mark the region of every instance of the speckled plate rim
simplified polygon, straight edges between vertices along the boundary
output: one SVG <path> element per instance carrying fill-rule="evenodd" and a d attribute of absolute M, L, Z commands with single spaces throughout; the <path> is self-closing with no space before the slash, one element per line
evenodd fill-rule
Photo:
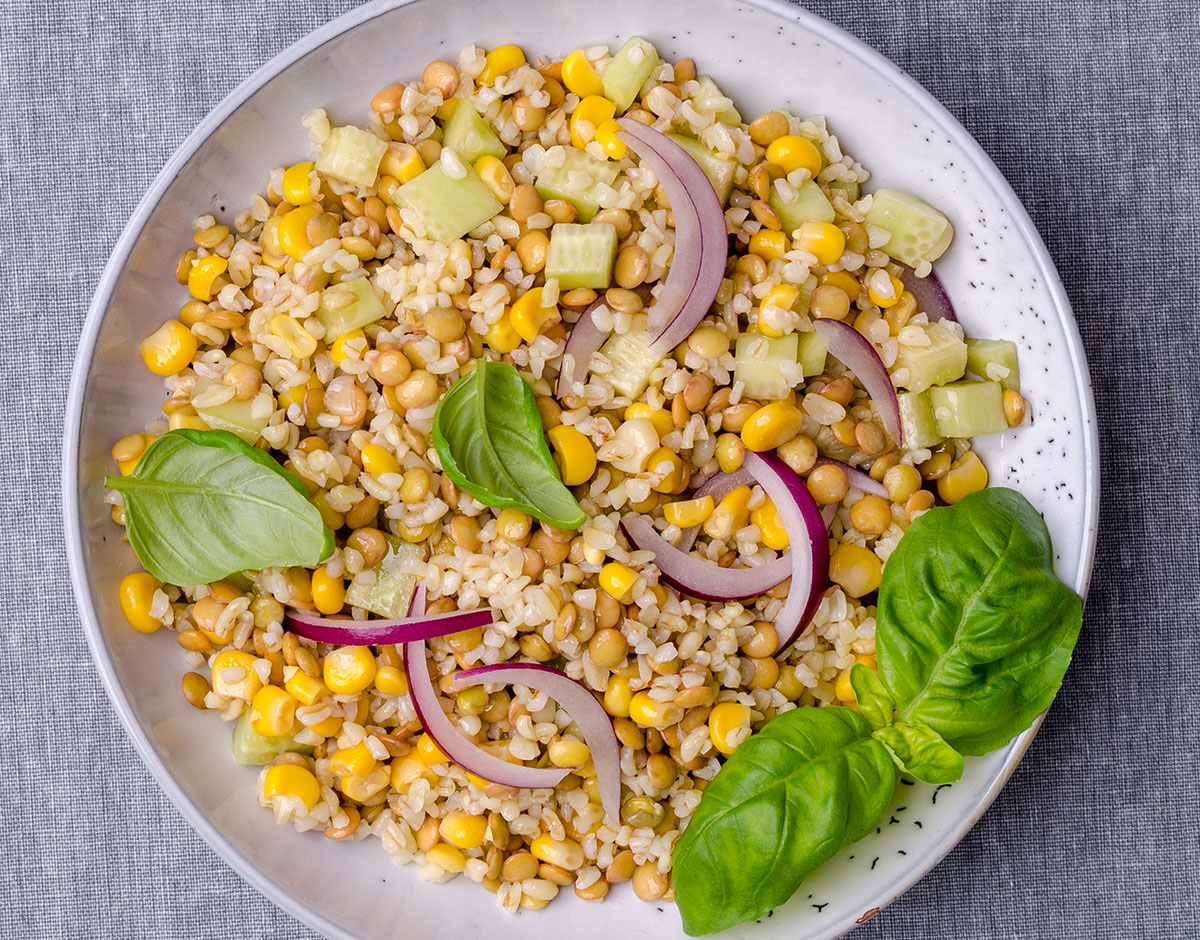
<path fill-rule="evenodd" d="M 207 139 L 257 91 L 287 67 L 340 34 L 396 8 L 437 0 L 373 0 L 328 22 L 280 52 L 245 79 L 194 128 L 159 172 L 125 227 L 100 278 L 81 331 L 67 399 L 63 442 L 62 497 L 69 573 L 90 650 L 108 696 L 141 760 L 191 828 L 245 881 L 284 910 L 335 940 L 357 940 L 340 926 L 304 905 L 235 850 L 189 799 L 156 754 L 136 719 L 104 647 L 98 615 L 92 605 L 86 578 L 79 499 L 79 451 L 84 391 L 103 316 L 118 278 L 142 230 L 170 183 Z M 1031 252 L 1052 296 L 1067 344 L 1084 421 L 1085 515 L 1075 589 L 1086 598 L 1095 553 L 1099 505 L 1099 447 L 1095 403 L 1081 338 L 1064 288 L 1044 242 L 1014 191 L 981 146 L 950 112 L 919 83 L 877 50 L 825 19 L 782 0 L 739 0 L 802 27 L 874 68 L 926 111 L 989 181 Z M 812 940 L 834 940 L 883 909 L 937 865 L 982 817 L 1017 768 L 1041 726 L 1044 715 L 1010 744 L 1006 760 L 974 809 L 944 834 L 923 859 L 869 900 L 873 906 L 858 919 L 848 916 L 832 923 Z"/>

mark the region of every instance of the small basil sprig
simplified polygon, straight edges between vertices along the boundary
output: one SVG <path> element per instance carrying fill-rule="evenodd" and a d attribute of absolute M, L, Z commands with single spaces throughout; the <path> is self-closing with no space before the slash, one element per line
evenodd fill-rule
<path fill-rule="evenodd" d="M 1012 490 L 993 488 L 974 493 L 954 506 L 935 509 L 916 519 L 886 564 L 878 596 L 876 634 L 879 674 L 856 664 L 849 675 L 858 710 L 841 707 L 801 708 L 776 717 L 738 748 L 710 784 L 673 854 L 675 895 L 686 932 L 692 935 L 712 932 L 758 917 L 789 898 L 804 877 L 843 847 L 873 829 L 880 821 L 894 789 L 896 768 L 928 783 L 949 783 L 962 777 L 963 753 L 980 754 L 1005 744 L 1048 707 L 1060 685 L 1081 626 L 1081 599 L 1054 575 L 1050 539 L 1043 520 L 1025 499 Z"/>
<path fill-rule="evenodd" d="M 533 391 L 510 364 L 479 359 L 470 373 L 459 379 L 444 396 L 435 413 L 432 437 L 444 471 L 454 483 L 488 506 L 517 508 L 549 524 L 566 529 L 577 529 L 585 520 L 585 514 L 563 482 L 544 439 L 542 421 Z"/>
<path fill-rule="evenodd" d="M 269 456 L 229 432 L 177 429 L 162 436 L 150 444 L 128 477 L 107 477 L 104 485 L 122 494 L 128 538 L 135 554 L 145 569 L 163 582 L 184 586 L 213 582 L 234 573 L 268 567 L 316 564 L 333 554 L 334 539 L 300 481 Z"/>
<path fill-rule="evenodd" d="M 800 708 L 778 716 L 741 744 L 710 784 L 673 853 L 675 896 L 686 932 L 691 936 L 713 932 L 755 918 L 787 900 L 810 872 L 850 843 L 876 828 L 895 788 L 895 770 L 889 752 L 871 736 L 870 725 L 853 709 L 834 706 L 823 708 Z"/>

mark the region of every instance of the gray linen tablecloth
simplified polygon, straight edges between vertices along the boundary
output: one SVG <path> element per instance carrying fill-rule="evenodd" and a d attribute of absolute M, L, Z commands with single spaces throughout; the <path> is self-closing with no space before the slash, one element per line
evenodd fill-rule
<path fill-rule="evenodd" d="M 1193 0 L 938 2 L 934 0 L 815 0 L 809 6 L 876 46 L 923 82 L 974 134 L 1008 177 L 1050 247 L 1075 308 L 1089 357 L 1100 418 L 1104 489 L 1099 552 L 1080 645 L 1063 691 L 1028 756 L 988 814 L 941 866 L 855 936 L 870 938 L 1144 938 L 1192 940 L 1200 936 L 1200 697 L 1197 693 L 1200 533 L 1197 244 L 1200 201 L 1200 14 Z M 303 33 L 355 5 L 354 0 L 294 0 L 278 5 L 191 0 L 165 4 L 118 0 L 9 0 L 0 11 L 0 264 L 3 313 L 0 365 L 6 587 L 0 590 L 0 770 L 3 782 L 0 877 L 0 938 L 311 938 L 313 934 L 250 889 L 199 840 L 157 789 L 124 736 L 87 654 L 65 572 L 58 493 L 61 418 L 74 346 L 97 275 L 141 193 L 188 130 L 242 78 Z"/>

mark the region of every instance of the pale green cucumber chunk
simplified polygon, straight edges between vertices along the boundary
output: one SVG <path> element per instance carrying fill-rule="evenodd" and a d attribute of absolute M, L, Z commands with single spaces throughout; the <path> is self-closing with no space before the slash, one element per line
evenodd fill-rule
<path fill-rule="evenodd" d="M 720 89 L 712 78 L 707 75 L 701 75 L 696 80 L 700 88 L 696 91 L 693 100 L 698 108 L 706 98 L 720 97 L 729 98 Z M 723 110 L 715 114 L 716 119 L 721 122 L 733 126 L 740 125 L 742 120 L 740 114 L 735 107 L 731 104 Z"/>
<path fill-rule="evenodd" d="M 802 367 L 804 376 L 808 377 L 822 373 L 825 367 L 827 352 L 824 342 L 815 331 L 798 333 L 798 360 Z"/>
<path fill-rule="evenodd" d="M 964 380 L 943 386 L 935 386 L 929 389 L 929 398 L 938 432 L 945 437 L 963 438 L 1008 431 L 1003 405 L 1003 390 L 999 382 Z"/>
<path fill-rule="evenodd" d="M 1014 342 L 1006 340 L 967 339 L 967 371 L 983 379 L 998 381 L 1004 389 L 1019 390 L 1020 380 L 1017 347 Z M 989 374 L 989 366 L 1000 367 L 991 371 L 996 374 Z"/>
<path fill-rule="evenodd" d="M 738 164 L 733 158 L 727 155 L 714 152 L 696 139 L 679 134 L 672 133 L 667 136 L 681 146 L 697 163 L 709 178 L 719 199 L 723 205 L 727 202 L 734 182 L 734 177 Z"/>
<path fill-rule="evenodd" d="M 378 295 L 367 277 L 362 277 L 339 283 L 322 291 L 321 302 L 316 314 L 325 328 L 325 343 L 332 343 L 346 334 L 366 326 L 384 317 L 386 311 Z M 327 298 L 334 292 L 350 293 L 354 296 L 351 303 L 341 306 L 327 304 Z"/>
<path fill-rule="evenodd" d="M 440 161 L 397 189 L 392 198 L 398 206 L 415 214 L 428 237 L 441 243 L 450 243 L 462 237 L 500 212 L 503 207 L 488 187 L 470 167 L 466 167 L 466 175 L 460 179 L 449 178 Z"/>
<path fill-rule="evenodd" d="M 897 395 L 903 437 L 903 447 L 908 450 L 932 447 L 943 439 L 944 435 L 939 433 L 932 409 L 928 392 L 902 392 Z"/>
<path fill-rule="evenodd" d="M 617 105 L 618 112 L 624 112 L 638 96 L 643 86 L 660 63 L 659 55 L 654 45 L 642 37 L 634 36 L 625 42 L 609 63 L 600 77 L 604 90 L 605 97 Z"/>
<path fill-rule="evenodd" d="M 782 399 L 788 394 L 794 386 L 780 369 L 786 363 L 794 366 L 798 360 L 798 347 L 800 334 L 793 333 L 777 338 L 770 338 L 756 332 L 739 334 L 735 346 L 735 380 L 743 381 L 745 397 L 761 401 Z M 796 375 L 796 385 L 801 376 Z"/>
<path fill-rule="evenodd" d="M 833 222 L 836 215 L 829 200 L 814 180 L 808 180 L 796 189 L 796 198 L 786 201 L 780 196 L 776 187 L 772 186 L 768 200 L 769 204 L 779 216 L 783 230 L 790 235 L 806 221 Z"/>
<path fill-rule="evenodd" d="M 462 100 L 444 128 L 442 144 L 456 153 L 465 164 L 472 165 L 481 157 L 487 155 L 503 158 L 507 153 L 507 149 L 492 129 L 478 113 L 468 100 Z"/>
<path fill-rule="evenodd" d="M 850 181 L 837 180 L 830 182 L 829 187 L 832 195 L 840 194 L 844 196 L 848 202 L 852 203 L 858 200 L 861 194 L 861 185 L 856 181 Z"/>
<path fill-rule="evenodd" d="M 580 221 L 589 222 L 600 208 L 595 191 L 597 184 L 611 186 L 617 177 L 618 167 L 612 161 L 601 161 L 574 147 L 562 147 L 565 156 L 561 165 L 556 167 L 544 166 L 536 178 L 535 187 L 542 199 L 563 199 L 575 207 Z"/>
<path fill-rule="evenodd" d="M 911 324 L 918 326 L 924 331 L 930 342 L 928 346 L 915 346 L 900 344 L 896 360 L 891 372 L 898 385 L 912 391 L 919 392 L 935 385 L 943 385 L 961 378 L 966 371 L 967 357 L 967 345 L 953 333 L 937 323 Z"/>
<path fill-rule="evenodd" d="M 212 429 L 230 431 L 252 446 L 258 441 L 271 416 L 269 412 L 263 417 L 256 417 L 252 414 L 254 399 L 243 401 L 232 399 L 220 404 L 205 406 L 195 405 L 195 411 Z M 195 397 L 199 398 L 205 390 L 215 383 L 205 380 L 197 382 Z"/>
<path fill-rule="evenodd" d="M 869 209 L 865 214 L 865 222 L 888 231 L 892 237 L 881 247 L 888 255 L 914 268 L 923 262 L 932 262 L 938 259 L 950 245 L 954 232 L 950 221 L 942 212 L 917 197 L 905 192 L 884 188 L 875 192 Z"/>
<path fill-rule="evenodd" d="M 342 182 L 362 188 L 370 188 L 376 181 L 379 165 L 388 146 L 387 142 L 362 129 L 351 126 L 334 127 L 314 165 L 317 172 Z"/>
<path fill-rule="evenodd" d="M 314 751 L 313 746 L 297 744 L 292 735 L 272 736 L 263 736 L 254 730 L 251 723 L 251 712 L 247 709 L 234 725 L 232 736 L 232 754 L 236 763 L 244 766 L 263 765 L 270 764 L 280 753 L 289 752 L 311 755 Z"/>
<path fill-rule="evenodd" d="M 553 226 L 544 269 L 545 278 L 557 278 L 561 291 L 578 288 L 607 289 L 611 282 L 613 266 L 617 250 L 617 235 L 614 225 L 602 222 L 584 223 L 558 223 Z"/>
<path fill-rule="evenodd" d="M 388 552 L 380 562 L 374 566 L 375 581 L 369 585 L 354 581 L 347 587 L 345 598 L 349 605 L 369 611 L 387 619 L 401 619 L 407 617 L 418 577 L 402 570 L 406 562 L 421 558 L 420 550 L 413 544 L 393 535 L 384 535 L 390 547 Z"/>
<path fill-rule="evenodd" d="M 662 357 L 650 347 L 646 315 L 639 314 L 633 316 L 630 330 L 623 334 L 614 333 L 601 347 L 600 352 L 609 362 L 611 367 L 605 377 L 619 394 L 635 400 L 645 388 L 654 369 L 661 361 Z"/>

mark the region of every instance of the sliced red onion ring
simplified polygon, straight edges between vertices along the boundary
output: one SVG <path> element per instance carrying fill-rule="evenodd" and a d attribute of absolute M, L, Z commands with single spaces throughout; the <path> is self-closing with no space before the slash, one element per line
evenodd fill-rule
<path fill-rule="evenodd" d="M 440 699 L 429 672 L 425 640 L 404 643 L 403 652 L 407 680 L 412 701 L 422 726 L 441 750 L 453 761 L 467 771 L 485 779 L 502 785 L 520 788 L 537 789 L 553 788 L 570 771 L 558 768 L 538 768 L 511 763 L 482 749 L 464 735 L 442 709 Z"/>
<path fill-rule="evenodd" d="M 789 561 L 791 568 L 791 587 L 783 607 L 777 615 L 775 625 L 779 637 L 778 654 L 802 634 L 816 611 L 828 583 L 829 559 L 826 524 L 816 503 L 803 480 L 774 454 L 746 451 L 743 465 L 772 500 L 790 537 L 790 550 L 782 559 Z"/>
<path fill-rule="evenodd" d="M 697 162 L 676 143 L 657 131 L 629 118 L 620 118 L 621 137 L 651 170 L 667 195 L 675 223 L 676 241 L 671 265 L 659 296 L 647 313 L 652 343 L 666 354 L 689 335 L 709 311 L 724 276 L 728 249 L 728 235 L 723 210 L 711 182 Z"/>
<path fill-rule="evenodd" d="M 931 321 L 946 319 L 957 322 L 954 306 L 936 272 L 931 269 L 929 274 L 922 278 L 917 276 L 914 270 L 905 266 L 901 274 L 901 280 L 906 288 L 913 294 L 917 304 L 917 311 L 926 313 Z"/>
<path fill-rule="evenodd" d="M 885 430 L 899 446 L 904 446 L 898 401 L 889 373 L 871 343 L 851 325 L 840 321 L 822 318 L 814 320 L 814 327 L 830 354 L 853 372 L 874 402 Z"/>
<path fill-rule="evenodd" d="M 609 716 L 590 690 L 561 671 L 544 665 L 520 663 L 489 665 L 458 672 L 453 679 L 452 690 L 456 692 L 463 688 L 493 682 L 522 685 L 547 695 L 565 710 L 578 727 L 588 747 L 595 766 L 602 805 L 607 815 L 614 821 L 619 819 L 621 786 L 620 749 Z"/>
<path fill-rule="evenodd" d="M 856 488 L 867 494 L 880 496 L 884 498 L 888 498 L 888 491 L 882 483 L 873 479 L 866 473 L 850 465 L 836 459 L 824 457 L 819 457 L 816 461 L 816 465 L 834 465 L 840 467 L 845 474 L 851 488 Z"/>
<path fill-rule="evenodd" d="M 585 382 L 593 356 L 601 347 L 611 333 L 596 326 L 593 319 L 593 311 L 604 303 L 603 295 L 586 308 L 572 328 L 565 345 L 562 357 L 562 364 L 556 385 L 555 394 L 560 399 L 571 392 L 571 385 L 578 381 Z M 567 356 L 571 356 L 571 365 L 569 366 Z"/>
<path fill-rule="evenodd" d="M 492 623 L 494 618 L 490 608 L 467 611 L 456 611 L 430 616 L 416 614 L 399 620 L 361 620 L 326 618 L 298 611 L 287 611 L 284 619 L 286 627 L 301 637 L 319 642 L 348 646 L 374 646 L 412 642 L 443 636 Z M 424 610 L 423 593 L 420 608 Z"/>
<path fill-rule="evenodd" d="M 621 525 L 627 536 L 636 549 L 654 552 L 654 562 L 667 582 L 678 589 L 700 599 L 719 601 L 744 599 L 764 593 L 792 575 L 793 563 L 787 555 L 755 567 L 725 568 L 700 556 L 683 551 L 667 542 L 655 528 L 647 517 L 632 513 L 622 518 Z"/>

